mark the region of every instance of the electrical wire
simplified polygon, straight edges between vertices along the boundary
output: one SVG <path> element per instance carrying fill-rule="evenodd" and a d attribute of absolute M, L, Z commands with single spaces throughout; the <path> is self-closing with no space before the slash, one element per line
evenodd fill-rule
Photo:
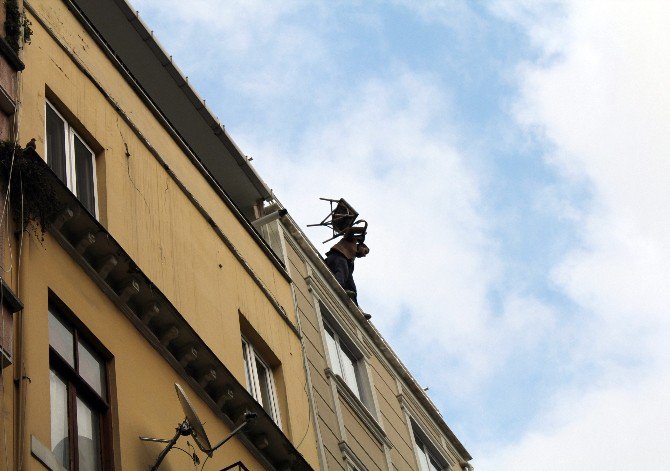
<path fill-rule="evenodd" d="M 19 404 L 24 405 L 20 409 L 21 415 L 19 419 L 20 423 L 19 431 L 22 435 L 26 419 L 26 408 L 27 394 L 26 387 L 23 385 L 24 377 L 25 360 L 22 353 L 23 347 L 23 343 L 22 339 L 17 339 L 19 344 L 20 354 L 18 356 L 21 363 L 19 366 L 20 377 Z M 20 216 L 21 222 L 21 228 L 19 244 L 19 251 L 17 259 L 16 275 L 16 292 L 20 297 L 20 274 L 22 250 L 25 229 L 24 224 L 24 199 L 23 184 L 21 172 L 19 172 L 19 177 L 21 197 L 21 212 Z M 14 135 L 16 141 L 19 135 L 20 123 L 19 112 L 22 102 L 22 94 L 23 90 L 21 76 L 21 72 L 17 72 L 17 109 L 15 113 L 16 119 L 16 131 Z M 19 443 L 18 470 L 22 471 L 24 462 L 23 443 L 24 445 L 23 436 L 18 436 Z M 21 311 L 18 321 L 22 323 L 22 318 L 23 314 Z M 23 337 L 23 326 L 18 331 Z M 13 259 L 10 268 L 13 268 Z"/>
<path fill-rule="evenodd" d="M 19 177 L 21 196 L 21 230 L 19 242 L 19 247 L 17 261 L 17 293 L 20 293 L 20 281 L 22 249 L 25 229 L 24 224 L 24 197 L 21 172 L 19 172 Z M 25 425 L 26 413 L 26 406 L 27 394 L 26 387 L 21 387 L 19 401 L 22 401 L 23 406 L 21 409 L 20 421 L 22 425 L 20 428 L 22 434 L 23 432 L 23 425 Z M 21 363 L 20 368 L 20 376 L 19 381 L 24 382 L 24 371 L 25 365 L 23 355 L 20 355 L 20 359 Z M 21 471 L 23 468 L 23 447 L 19 446 L 21 451 L 18 458 L 18 470 Z M 19 442 L 21 445 L 23 436 L 18 436 Z M 21 350 L 23 349 L 22 342 L 19 344 Z M 21 334 L 23 336 L 23 328 L 20 328 Z"/>
<path fill-rule="evenodd" d="M 209 455 L 207 455 L 200 469 L 201 469 L 201 471 L 203 470 L 205 465 L 209 458 Z"/>
<path fill-rule="evenodd" d="M 307 379 L 304 386 L 305 395 L 306 394 L 307 396 L 309 408 L 308 406 L 308 424 L 304 434 L 303 435 L 301 439 L 297 445 L 296 448 L 297 450 L 301 446 L 305 439 L 308 433 L 312 423 L 312 407 L 308 391 L 308 386 Z"/>
<path fill-rule="evenodd" d="M 304 336 L 301 324 L 299 311 L 297 303 L 297 298 L 295 288 L 292 283 L 291 288 L 292 296 L 294 303 L 294 308 L 296 312 L 296 320 L 298 325 L 299 339 L 303 361 L 303 365 L 305 372 L 305 382 L 303 388 L 307 397 L 308 407 L 308 417 L 307 426 L 303 435 L 297 445 L 295 450 L 298 450 L 306 438 L 307 435 L 312 424 L 312 419 L 316 422 L 316 418 L 313 418 L 313 405 L 312 398 L 309 391 L 309 365 L 307 361 L 307 354 L 304 342 Z M 279 231 L 281 240 L 283 240 L 283 235 L 281 227 Z"/>
<path fill-rule="evenodd" d="M 0 420 L 2 423 L 2 441 L 4 461 L 4 469 L 9 470 L 9 459 L 7 451 L 7 439 L 5 419 L 5 388 L 4 383 L 5 379 L 3 374 L 4 370 L 4 363 L 5 359 L 4 354 L 0 354 Z M 3 311 L 5 290 L 0 288 L 0 314 L 2 317 L 0 331 L 0 338 L 4 341 L 6 333 L 5 330 L 5 316 Z M 4 272 L 4 261 L 5 249 L 4 245 L 5 239 L 5 234 L 2 222 L 0 222 L 0 263 L 2 264 Z M 2 275 L 0 275 L 0 282 L 4 281 Z M 4 207 L 3 209 L 3 219 L 4 217 Z"/>
<path fill-rule="evenodd" d="M 5 406 L 4 399 L 5 395 L 4 394 L 5 389 L 4 386 L 4 362 L 5 358 L 1 351 L 0 354 L 0 413 L 3 431 L 2 435 L 3 441 L 3 450 L 5 469 L 8 470 L 9 466 L 7 450 L 7 441 L 4 410 Z M 4 300 L 4 289 L 0 289 L 0 317 L 1 315 L 0 339 L 4 341 L 5 337 L 5 329 Z M 4 241 L 0 241 L 3 245 L 2 254 L 4 257 Z M 2 277 L 0 275 L 0 282 L 2 281 Z"/>
<path fill-rule="evenodd" d="M 183 452 L 187 454 L 191 459 L 192 461 L 193 459 L 193 455 L 188 451 L 180 447 L 174 446 L 172 448 Z"/>

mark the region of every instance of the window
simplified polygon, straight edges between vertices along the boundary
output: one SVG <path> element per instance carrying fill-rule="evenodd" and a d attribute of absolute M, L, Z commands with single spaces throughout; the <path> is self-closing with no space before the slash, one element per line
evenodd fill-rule
<path fill-rule="evenodd" d="M 420 439 L 415 430 L 414 436 L 416 452 L 420 471 L 438 471 L 449 468 L 441 465 L 439 460 L 435 456 L 427 444 L 427 441 Z"/>
<path fill-rule="evenodd" d="M 281 427 L 279 409 L 273 375 L 270 367 L 259 355 L 254 349 L 252 345 L 243 338 L 242 343 L 247 389 L 250 393 L 263 408 L 279 427 Z"/>
<path fill-rule="evenodd" d="M 355 395 L 362 400 L 361 396 L 360 379 L 361 374 L 357 359 L 346 345 L 343 344 L 338 334 L 328 325 L 324 323 L 326 335 L 326 340 L 331 367 L 334 373 L 340 376 Z"/>
<path fill-rule="evenodd" d="M 46 157 L 48 165 L 78 198 L 81 202 L 97 218 L 95 154 L 91 149 L 66 121 L 61 114 L 57 112 L 51 104 L 47 101 L 46 106 Z"/>
<path fill-rule="evenodd" d="M 108 447 L 105 441 L 108 409 L 109 411 L 105 362 L 92 346 L 81 337 L 79 331 L 64 320 L 54 308 L 50 307 L 48 317 L 49 327 L 51 426 L 51 448 L 58 462 L 66 469 L 74 471 L 95 471 L 104 469 L 104 455 L 108 455 Z"/>

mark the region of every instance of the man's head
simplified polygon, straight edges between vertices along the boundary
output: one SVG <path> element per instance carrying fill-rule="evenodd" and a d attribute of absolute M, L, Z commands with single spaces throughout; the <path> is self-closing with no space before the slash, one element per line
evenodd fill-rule
<path fill-rule="evenodd" d="M 364 243 L 360 242 L 357 246 L 356 255 L 357 258 L 361 258 L 366 256 L 369 253 L 370 249 Z"/>

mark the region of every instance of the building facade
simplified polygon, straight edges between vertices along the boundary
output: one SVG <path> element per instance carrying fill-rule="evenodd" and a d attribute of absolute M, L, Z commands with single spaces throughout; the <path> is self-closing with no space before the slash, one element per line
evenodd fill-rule
<path fill-rule="evenodd" d="M 160 463 L 160 470 L 206 469 L 291 470 L 470 470 L 470 456 L 416 381 L 379 333 L 337 283 L 319 254 L 281 205 L 126 0 L 7 0 L 3 12 L 10 21 L 0 45 L 0 249 L 0 321 L 0 462 L 5 469 L 133 470 L 152 469 L 167 444 L 185 426 L 199 435 L 182 437 Z M 196 411 L 209 439 L 208 444 L 191 411 Z M 210 449 L 233 432 L 238 432 L 215 452 Z"/>
<path fill-rule="evenodd" d="M 264 226 L 262 231 L 267 241 L 284 261 L 293 281 L 293 295 L 305 353 L 321 470 L 417 470 L 421 471 L 444 470 L 471 470 L 471 456 L 448 426 L 439 411 L 374 326 L 338 283 L 313 245 L 288 214 Z M 281 208 L 281 204 L 277 201 L 265 210 L 271 214 Z"/>
<path fill-rule="evenodd" d="M 2 140 L 16 139 L 23 147 L 3 146 L 3 188 L 2 245 L 3 356 L 0 437 L 0 461 L 5 469 L 149 470 L 167 444 L 138 438 L 171 439 L 187 415 L 175 390 L 178 384 L 203 424 L 213 446 L 242 424 L 242 430 L 209 457 L 197 447 L 205 438 L 182 437 L 159 468 L 181 470 L 206 464 L 206 469 L 222 469 L 237 462 L 249 469 L 318 469 L 318 458 L 305 388 L 306 380 L 289 276 L 283 266 L 248 221 L 255 202 L 270 194 L 228 135 L 153 38 L 134 11 L 124 1 L 31 0 L 19 5 L 33 32 L 29 42 L 2 63 L 3 90 L 15 106 L 4 113 Z"/>

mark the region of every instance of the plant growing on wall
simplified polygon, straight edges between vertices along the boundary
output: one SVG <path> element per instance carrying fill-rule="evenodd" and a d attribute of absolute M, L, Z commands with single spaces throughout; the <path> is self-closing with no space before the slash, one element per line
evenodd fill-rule
<path fill-rule="evenodd" d="M 5 39 L 15 52 L 18 54 L 20 46 L 19 45 L 19 41 L 22 35 L 24 43 L 30 43 L 30 39 L 32 35 L 31 22 L 26 18 L 25 14 L 20 11 L 17 0 L 5 0 L 6 17 L 4 25 L 5 31 Z"/>
<path fill-rule="evenodd" d="M 9 195 L 8 202 L 13 218 L 19 226 L 35 235 L 38 240 L 44 240 L 44 235 L 57 216 L 62 211 L 63 206 L 56 198 L 54 186 L 54 175 L 41 159 L 35 153 L 31 148 L 24 149 L 20 146 L 10 141 L 0 141 L 0 177 L 4 185 L 4 193 L 0 203 L 4 208 L 6 192 L 9 188 Z"/>

